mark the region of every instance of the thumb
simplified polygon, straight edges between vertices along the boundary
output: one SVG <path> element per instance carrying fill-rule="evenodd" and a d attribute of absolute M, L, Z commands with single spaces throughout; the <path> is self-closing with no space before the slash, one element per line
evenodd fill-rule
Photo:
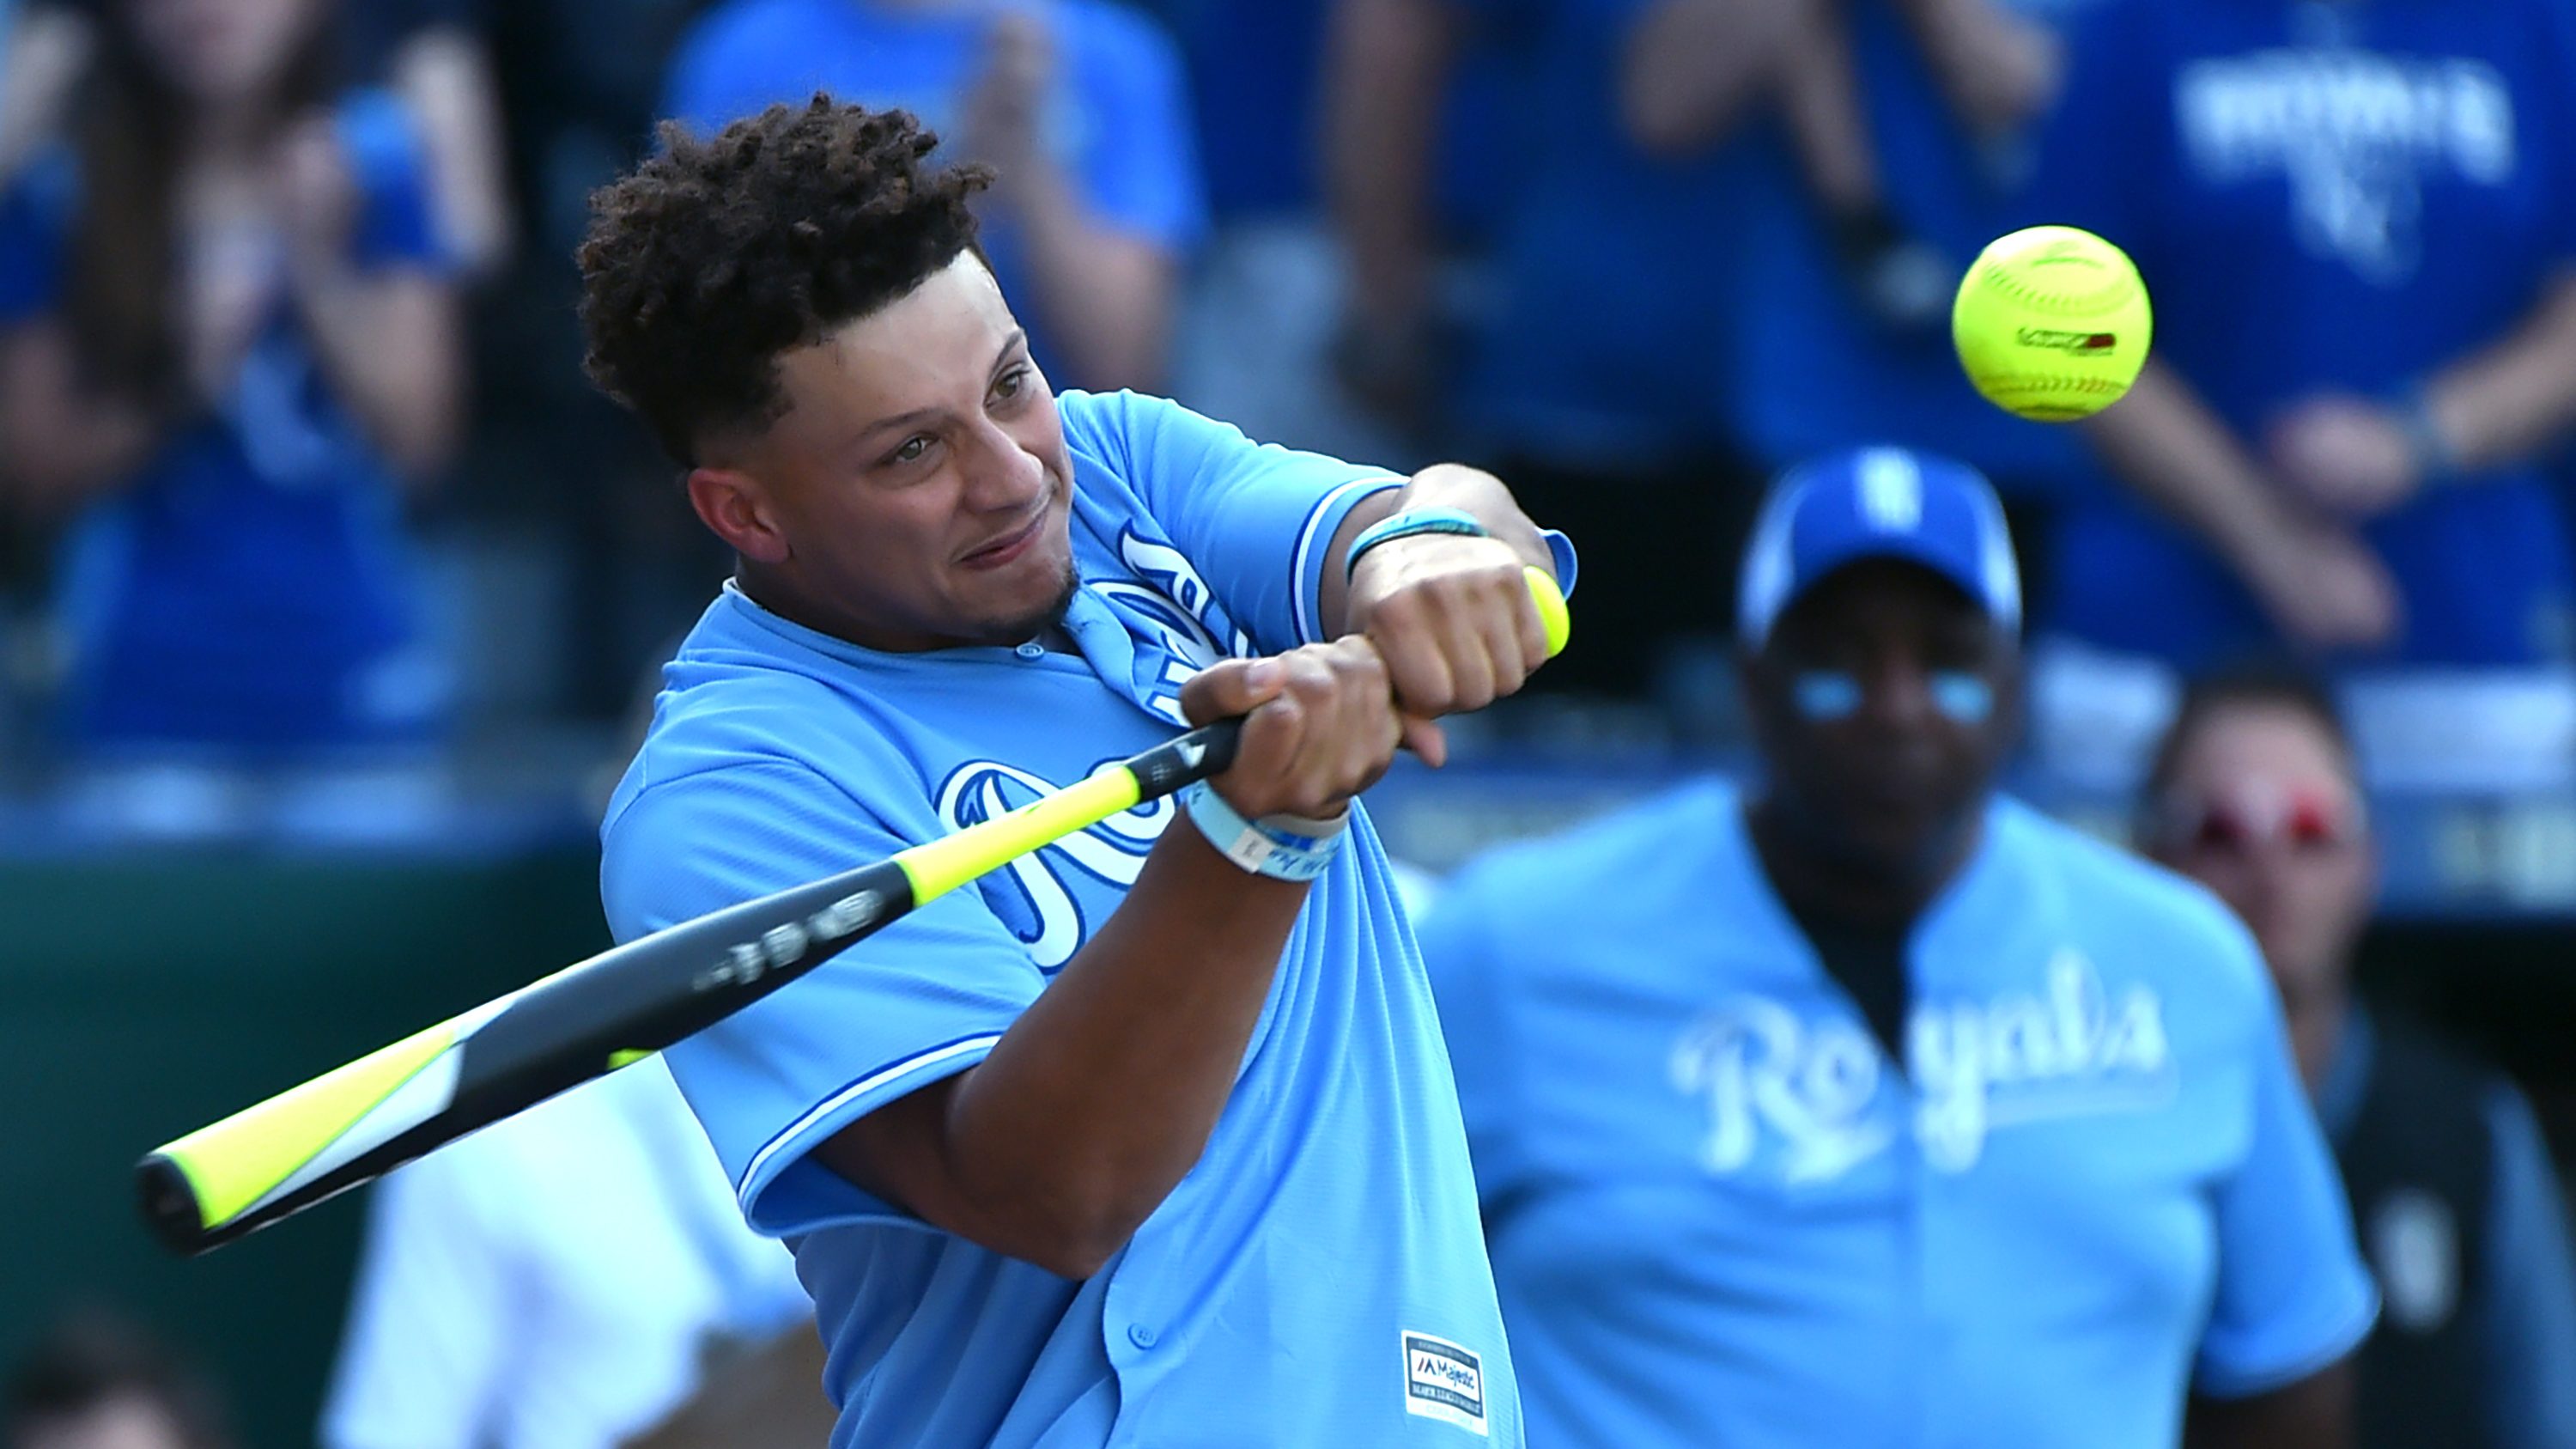
<path fill-rule="evenodd" d="M 1224 660 L 1200 672 L 1183 684 L 1180 696 L 1181 709 L 1193 725 L 1242 716 L 1279 695 L 1285 683 L 1285 670 L 1275 658 Z"/>
<path fill-rule="evenodd" d="M 1405 714 L 1400 716 L 1399 746 L 1410 751 L 1434 769 L 1445 765 L 1448 752 L 1444 729 L 1435 719 Z"/>

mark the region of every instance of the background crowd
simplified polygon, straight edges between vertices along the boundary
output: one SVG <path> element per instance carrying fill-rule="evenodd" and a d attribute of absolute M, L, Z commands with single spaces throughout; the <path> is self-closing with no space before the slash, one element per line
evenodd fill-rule
<path fill-rule="evenodd" d="M 983 200 L 987 252 L 1058 386 L 1164 392 L 1265 440 L 1403 468 L 1446 457 L 1485 465 L 1584 549 L 1577 649 L 1468 735 L 1459 779 L 1394 802 L 1389 842 L 1436 873 L 1496 827 L 1550 823 L 1659 772 L 1741 758 L 1745 727 L 1730 662 L 1734 566 L 1765 478 L 1825 449 L 1892 442 L 1969 461 L 2003 492 L 2029 583 L 2030 722 L 2015 784 L 2091 824 L 2128 823 L 2134 792 L 2192 764 L 2151 758 L 2195 674 L 2258 657 L 2292 659 L 2331 686 L 2397 902 L 2439 930 L 2387 949 L 2385 978 L 2524 1071 L 2545 1128 L 2564 1125 L 2567 982 L 2475 960 L 2541 958 L 2576 897 L 2576 465 L 2576 5 L 2550 0 L 515 0 L 0 0 L 0 865 L 175 849 L 448 857 L 582 849 L 656 666 L 726 573 L 663 463 L 582 377 L 571 258 L 590 190 L 647 150 L 659 118 L 700 130 L 815 91 L 912 112 L 1001 178 Z M 2041 220 L 2089 226 L 2134 255 L 2157 305 L 2156 357 L 2130 399 L 2084 429 L 2017 422 L 1972 395 L 1948 350 L 1948 297 L 1986 239 Z M 110 1326 L 78 1323 L 21 1377 L 10 1442 L 38 1445 L 48 1383 L 180 1383 Z M 537 1191 L 564 1159 L 495 1137 L 477 1169 L 379 1198 L 376 1215 L 470 1231 L 476 1192 Z M 684 1361 L 708 1325 L 753 1342 L 782 1320 L 768 1259 L 710 1274 L 685 1323 L 625 1326 Z M 577 1134 L 606 1155 L 584 1182 L 649 1178 L 658 1103 Z M 330 1422 L 350 1449 L 370 1447 L 361 1393 L 342 1384 Z M 673 1367 L 657 1401 L 596 1410 L 640 1428 L 673 1407 L 688 1373 Z M 0 1303 L 0 1326 L 22 1346 L 56 1305 Z M 692 1207 L 662 1226 L 699 1246 L 722 1231 Z M 204 1395 L 188 1384 L 165 1395 L 194 1424 Z"/>

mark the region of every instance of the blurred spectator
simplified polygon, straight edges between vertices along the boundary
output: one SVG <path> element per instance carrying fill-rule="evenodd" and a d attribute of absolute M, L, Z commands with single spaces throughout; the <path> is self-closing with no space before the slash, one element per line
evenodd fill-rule
<path fill-rule="evenodd" d="M 2039 744 L 2054 762 L 2108 782 L 2132 781 L 2175 699 L 2175 675 L 2281 639 L 2328 665 L 2345 687 L 2361 754 L 2381 783 L 2525 785 L 2563 782 L 2576 772 L 2576 618 L 2566 526 L 2534 457 L 2576 417 L 2576 11 L 2557 0 L 2431 6 L 2399 0 L 2113 0 L 2078 28 L 2066 93 L 2042 147 L 2030 217 L 2093 229 L 2131 250 L 2156 301 L 2155 354 L 2131 396 L 2090 427 L 2102 463 L 2126 485 L 2089 489 L 2055 532 L 2055 588 L 2041 613 L 2059 641 L 2042 660 L 2034 704 Z"/>
<path fill-rule="evenodd" d="M 328 1449 L 610 1449 L 655 1424 L 698 1390 L 711 1357 L 792 1334 L 815 1341 L 810 1307 L 786 1251 L 744 1228 L 725 1177 L 658 1057 L 633 1065 L 432 1154 L 387 1177 L 375 1190 L 364 1257 L 320 1438 Z M 802 1385 L 827 1427 L 831 1418 L 818 1373 Z"/>
<path fill-rule="evenodd" d="M 2049 25 L 2091 0 L 1797 0 L 1779 85 L 1779 123 L 1760 128 L 1737 201 L 1743 237 L 1726 348 L 1729 385 L 1717 399 L 1745 448 L 1767 469 L 1831 448 L 1884 439 L 1960 456 L 1990 472 L 2010 496 L 2046 495 L 2078 463 L 2078 442 L 2064 430 L 2018 420 L 1985 403 L 1967 386 L 1947 336 L 1950 303 L 1967 261 L 2008 224 L 2009 173 L 2027 128 L 2054 91 L 2059 48 Z M 1655 55 L 1666 71 L 1717 70 L 1693 51 L 1639 47 L 1636 65 Z M 1666 123 L 1666 145 L 1707 144 L 1698 129 Z M 1724 0 L 1667 0 L 1672 11 L 1710 8 Z"/>
<path fill-rule="evenodd" d="M 2019 702 L 2018 588 L 1998 500 L 1970 469 L 1900 449 L 1868 449 L 1820 460 L 1784 477 L 1756 525 L 1740 601 L 1743 677 L 1763 772 L 1750 789 L 1704 780 L 1556 840 L 1503 849 L 1455 878 L 1420 932 L 1451 1053 L 1533 1445 L 1808 1447 L 1943 1442 L 1989 1449 L 2170 1449 L 2190 1425 L 2195 1446 L 2340 1449 L 2350 1386 L 2338 1364 L 2368 1331 L 2373 1300 L 2315 1119 L 2299 1090 L 2276 1001 L 2243 928 L 2201 892 L 1993 792 Z"/>
<path fill-rule="evenodd" d="M 474 22 L 474 0 L 362 0 L 342 10 L 341 45 L 331 72 L 362 85 L 390 87 L 411 108 L 421 136 L 440 235 L 462 272 L 484 276 L 506 261 L 512 236 L 498 89 L 488 51 Z M 35 0 L 26 6 L 22 40 L 0 78 L 0 180 L 61 129 L 72 90 L 87 66 L 93 14 L 116 0 Z"/>
<path fill-rule="evenodd" d="M 1635 695 L 1652 687 L 1666 639 L 1686 632 L 1714 636 L 1724 624 L 1723 590 L 1673 587 L 1732 556 L 1753 492 L 1721 434 L 1719 366 L 1746 154 L 1737 144 L 1660 155 L 1639 142 L 1628 120 L 1639 78 L 1623 71 L 1623 58 L 1677 44 L 1750 71 L 1709 113 L 1712 133 L 1756 92 L 1779 3 L 1697 7 L 1687 36 L 1646 38 L 1665 7 L 1654 0 L 1338 0 L 1328 104 L 1329 195 L 1351 268 L 1342 356 L 1355 385 L 1383 411 L 1417 426 L 1448 387 L 1438 250 L 1431 181 L 1442 98 L 1471 33 L 1504 50 L 1523 70 L 1512 135 L 1522 153 L 1496 226 L 1489 314 L 1469 319 L 1451 407 L 1462 445 L 1506 479 L 1533 519 L 1577 533 L 1604 563 L 1584 585 L 1585 640 L 1533 681 L 1534 687 Z"/>
<path fill-rule="evenodd" d="M 2353 952 L 2372 911 L 2376 855 L 2351 746 L 2328 693 L 2296 675 L 2247 672 L 2209 677 L 2193 685 L 2156 756 L 2139 822 L 2142 847 L 2216 891 L 2252 928 L 2283 999 L 2299 1067 L 2339 1156 L 2362 1247 L 2382 1289 L 2383 1315 L 2359 1357 L 2359 1440 L 2364 1449 L 2565 1449 L 2576 1444 L 2576 1270 L 2571 1270 L 2564 1202 L 2528 1103 L 2502 1075 L 2440 1044 L 2396 1014 L 2363 1005 L 2353 997 Z"/>
<path fill-rule="evenodd" d="M 330 7 L 322 0 L 122 0 L 103 9 L 70 140 L 37 159 L 0 200 L 0 471 L 19 510 L 70 523 L 59 570 L 59 621 L 70 648 L 61 714 L 71 743 L 87 751 L 215 746 L 259 753 L 420 743 L 434 732 L 446 707 L 443 664 L 428 650 L 401 517 L 404 493 L 432 474 L 457 432 L 459 332 L 412 126 L 389 96 L 329 91 Z"/>
<path fill-rule="evenodd" d="M 1343 351 L 1350 282 L 1345 254 L 1324 207 L 1325 92 L 1338 8 L 1333 0 L 1288 0 L 1256 5 L 1234 0 L 1160 0 L 1156 8 L 1178 33 L 1191 79 L 1215 230 L 1194 271 L 1175 348 L 1173 396 L 1199 411 L 1228 418 L 1256 439 L 1409 468 L 1439 449 L 1423 418 L 1392 415 L 1352 387 L 1365 376 Z M 1428 284 L 1442 293 L 1471 294 L 1476 288 L 1472 256 L 1491 229 L 1519 169 L 1524 117 L 1514 61 L 1498 44 L 1469 42 L 1457 60 L 1445 95 L 1433 98 L 1426 206 L 1447 249 L 1463 255 Z"/>
<path fill-rule="evenodd" d="M 1168 37 L 1144 15 L 1102 0 L 724 0 L 690 31 L 674 63 L 663 111 L 704 134 L 777 102 L 801 102 L 818 91 L 877 109 L 907 109 L 949 142 L 950 157 L 991 164 L 999 177 L 982 202 L 983 245 L 1006 292 L 1022 301 L 1038 365 L 1055 383 L 1098 391 L 1156 387 L 1165 371 L 1182 261 L 1206 229 L 1205 203 L 1178 57 Z"/>
<path fill-rule="evenodd" d="M 6 1449 L 226 1449 L 230 1442 L 220 1408 L 209 1388 L 138 1330 L 114 1317 L 93 1313 L 67 1319 L 23 1357 L 10 1373 L 4 1410 Z"/>
<path fill-rule="evenodd" d="M 1163 0 L 1158 8 L 1176 32 L 1193 87 L 1199 153 L 1204 161 L 1213 230 L 1189 277 L 1174 342 L 1171 396 L 1205 415 L 1227 418 L 1256 439 L 1342 457 L 1367 457 L 1395 467 L 1413 444 L 1357 404 L 1333 364 L 1332 349 L 1347 283 L 1343 260 L 1322 214 L 1317 153 L 1324 45 L 1331 0 Z"/>

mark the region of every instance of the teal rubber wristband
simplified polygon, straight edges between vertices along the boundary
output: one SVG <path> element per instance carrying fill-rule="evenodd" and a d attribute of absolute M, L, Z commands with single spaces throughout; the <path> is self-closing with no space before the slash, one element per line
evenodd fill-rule
<path fill-rule="evenodd" d="M 1444 507 L 1424 507 L 1396 513 L 1363 530 L 1352 542 L 1346 556 L 1346 578 L 1352 574 L 1364 553 L 1377 546 L 1401 538 L 1432 534 L 1490 538 L 1490 533 L 1475 516 L 1460 509 Z"/>
<path fill-rule="evenodd" d="M 1323 876 L 1339 853 L 1347 833 L 1347 814 L 1341 821 L 1323 822 L 1278 816 L 1248 821 L 1203 780 L 1188 787 L 1181 795 L 1182 806 L 1200 832 L 1228 861 L 1247 872 L 1293 882 L 1308 882 Z"/>

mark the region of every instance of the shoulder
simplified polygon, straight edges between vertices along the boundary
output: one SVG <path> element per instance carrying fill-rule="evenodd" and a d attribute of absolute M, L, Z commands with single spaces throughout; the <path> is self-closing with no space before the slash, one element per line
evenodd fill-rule
<path fill-rule="evenodd" d="M 2137 67 L 2153 66 L 2170 43 L 2166 33 L 2175 20 L 2193 28 L 2206 28 L 2207 21 L 2197 0 L 2098 0 L 2078 8 L 2064 26 L 2073 45 L 2109 63 Z M 2058 114 L 2082 114 L 2088 109 L 2078 100 L 2069 100 L 2053 108 Z"/>
<path fill-rule="evenodd" d="M 1118 0 L 1058 0 L 1053 13 L 1071 45 L 1092 58 L 1123 65 L 1178 63 L 1178 47 L 1168 31 L 1150 15 Z"/>
<path fill-rule="evenodd" d="M 1068 387 L 1055 391 L 1055 403 L 1069 445 L 1079 448 L 1114 443 L 1122 445 L 1130 438 L 1157 434 L 1194 423 L 1208 427 L 1223 427 L 1169 399 L 1127 390 L 1103 394 Z"/>
<path fill-rule="evenodd" d="M 1166 398 L 1133 392 L 1095 393 L 1066 388 L 1054 396 L 1069 454 L 1106 470 L 1133 488 L 1154 480 L 1139 476 L 1148 472 L 1187 472 L 1234 448 L 1250 453 L 1259 447 L 1230 425 L 1204 416 Z"/>
<path fill-rule="evenodd" d="M 664 671 L 664 688 L 656 698 L 652 722 L 610 805 L 609 828 L 648 795 L 668 805 L 677 795 L 698 799 L 731 794 L 755 774 L 764 781 L 763 794 L 788 789 L 860 803 L 927 796 L 922 770 L 900 746 L 895 710 L 884 698 L 828 682 L 791 641 L 772 637 L 750 618 L 751 606 L 729 595 L 712 607 Z"/>
<path fill-rule="evenodd" d="M 2063 823 L 2015 800 L 2002 798 L 1990 817 L 1997 848 L 2009 852 L 2011 866 L 2029 889 L 2050 894 L 2069 921 L 2101 943 L 2114 943 L 2129 960 L 2161 964 L 2249 998 L 2270 992 L 2269 979 L 2252 936 L 2233 912 L 2203 887 L 2132 852 Z"/>
<path fill-rule="evenodd" d="M 819 16 L 812 0 L 729 0 L 705 9 L 683 30 L 677 54 L 685 56 L 725 52 L 730 47 L 753 46 L 770 47 L 794 40 L 800 33 L 808 35 Z"/>
<path fill-rule="evenodd" d="M 1521 841 L 1487 852 L 1460 869 L 1439 895 L 1439 912 L 1468 912 L 1497 940 L 1511 940 L 1546 924 L 1573 919 L 1596 921 L 1606 910 L 1657 909 L 1684 880 L 1706 877 L 1714 840 L 1737 828 L 1731 818 L 1740 801 L 1732 784 L 1709 777 L 1692 781 L 1563 832 Z M 1721 895 L 1726 883 L 1707 881 Z M 1718 898 L 1709 904 L 1722 910 L 1728 902 Z"/>
<path fill-rule="evenodd" d="M 416 177 L 423 162 L 423 148 L 415 118 L 408 106 L 393 92 L 377 88 L 362 88 L 343 94 L 333 109 L 333 123 L 343 151 L 361 185 L 382 185 L 388 180 Z"/>
<path fill-rule="evenodd" d="M 733 668 L 713 677 L 703 676 L 665 691 L 620 792 L 621 801 L 650 791 L 662 794 L 717 785 L 747 769 L 810 778 L 817 790 L 829 787 L 857 798 L 892 775 L 918 791 L 920 773 L 893 741 L 892 732 L 868 729 L 867 712 L 820 681 L 785 670 Z"/>
<path fill-rule="evenodd" d="M 815 28 L 826 20 L 809 0 L 731 0 L 703 11 L 681 34 L 670 65 L 675 99 L 687 101 L 686 88 L 740 81 L 740 71 L 811 44 Z"/>

